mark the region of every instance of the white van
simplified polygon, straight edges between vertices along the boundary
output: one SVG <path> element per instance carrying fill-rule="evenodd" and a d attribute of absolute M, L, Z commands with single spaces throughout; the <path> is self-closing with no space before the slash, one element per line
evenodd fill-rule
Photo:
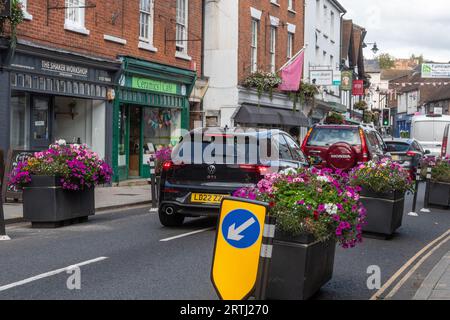
<path fill-rule="evenodd" d="M 442 145 L 444 134 L 447 124 L 450 124 L 450 116 L 442 115 L 422 115 L 418 116 L 413 116 L 412 122 L 411 137 L 419 141 L 419 142 L 425 150 L 430 150 L 431 155 L 439 157 L 441 156 L 442 149 Z"/>

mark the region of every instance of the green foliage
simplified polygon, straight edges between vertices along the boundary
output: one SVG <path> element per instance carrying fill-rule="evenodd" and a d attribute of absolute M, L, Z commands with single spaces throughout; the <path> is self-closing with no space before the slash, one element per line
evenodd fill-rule
<path fill-rule="evenodd" d="M 11 37 L 15 43 L 16 39 L 16 34 L 17 26 L 24 21 L 24 16 L 21 2 L 18 0 L 12 0 L 11 5 L 11 16 L 9 17 L 0 17 L 0 34 L 4 34 L 5 32 L 5 27 L 8 23 L 9 24 L 11 32 Z"/>
<path fill-rule="evenodd" d="M 357 101 L 354 105 L 354 108 L 360 110 L 366 110 L 368 107 L 368 105 L 366 101 L 362 100 L 358 102 Z"/>
<path fill-rule="evenodd" d="M 261 98 L 262 94 L 267 92 L 272 100 L 273 95 L 273 90 L 279 86 L 282 82 L 282 80 L 277 74 L 268 72 L 258 71 L 253 73 L 244 80 L 243 86 L 249 88 L 256 88 L 258 92 L 258 97 Z"/>
<path fill-rule="evenodd" d="M 377 59 L 379 63 L 381 69 L 385 70 L 387 69 L 391 69 L 395 67 L 395 58 L 389 54 L 385 53 L 386 54 L 380 54 Z"/>
<path fill-rule="evenodd" d="M 327 117 L 325 120 L 325 123 L 328 124 L 343 124 L 345 123 L 345 119 L 344 115 L 341 114 L 336 112 L 331 112 Z"/>
<path fill-rule="evenodd" d="M 433 159 L 435 158 L 428 158 L 422 162 L 422 178 L 426 179 L 427 171 L 427 167 L 432 167 L 431 178 L 432 182 L 437 182 L 450 183 L 450 159 L 438 160 Z"/>
<path fill-rule="evenodd" d="M 315 96 L 319 93 L 319 89 L 316 85 L 302 82 L 298 91 L 289 93 L 290 98 L 293 102 L 293 108 L 295 112 L 297 108 L 297 103 L 299 102 L 302 104 L 315 101 L 314 100 Z"/>

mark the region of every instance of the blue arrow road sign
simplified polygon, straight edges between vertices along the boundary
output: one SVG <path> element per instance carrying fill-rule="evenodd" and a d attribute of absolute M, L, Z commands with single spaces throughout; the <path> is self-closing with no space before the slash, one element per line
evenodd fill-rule
<path fill-rule="evenodd" d="M 242 209 L 238 209 L 233 211 L 227 215 L 222 224 L 222 233 L 225 240 L 232 246 L 239 249 L 244 249 L 248 248 L 252 246 L 256 243 L 259 238 L 260 234 L 260 225 L 257 218 L 254 214 L 247 210 Z"/>

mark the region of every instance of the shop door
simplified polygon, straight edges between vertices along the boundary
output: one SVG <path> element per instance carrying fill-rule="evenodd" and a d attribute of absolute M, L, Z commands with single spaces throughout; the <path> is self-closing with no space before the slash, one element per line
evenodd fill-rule
<path fill-rule="evenodd" d="M 51 97 L 41 97 L 31 96 L 31 114 L 30 118 L 31 122 L 31 128 L 30 145 L 32 149 L 43 149 L 47 148 L 52 142 L 51 115 L 52 111 L 51 104 Z"/>
<path fill-rule="evenodd" d="M 142 108 L 134 106 L 130 106 L 129 109 L 129 159 L 128 174 L 129 178 L 139 178 L 141 175 L 141 163 L 142 155 L 141 151 L 142 139 Z"/>

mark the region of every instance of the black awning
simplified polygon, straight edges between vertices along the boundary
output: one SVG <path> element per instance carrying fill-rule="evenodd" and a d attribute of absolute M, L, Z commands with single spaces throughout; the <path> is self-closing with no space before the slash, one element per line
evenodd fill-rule
<path fill-rule="evenodd" d="M 285 109 L 271 107 L 248 105 L 242 105 L 239 110 L 235 115 L 234 120 L 236 123 L 253 124 L 258 124 L 277 125 L 288 126 L 309 127 L 309 122 L 305 115 L 301 111 L 297 111 Z"/>

